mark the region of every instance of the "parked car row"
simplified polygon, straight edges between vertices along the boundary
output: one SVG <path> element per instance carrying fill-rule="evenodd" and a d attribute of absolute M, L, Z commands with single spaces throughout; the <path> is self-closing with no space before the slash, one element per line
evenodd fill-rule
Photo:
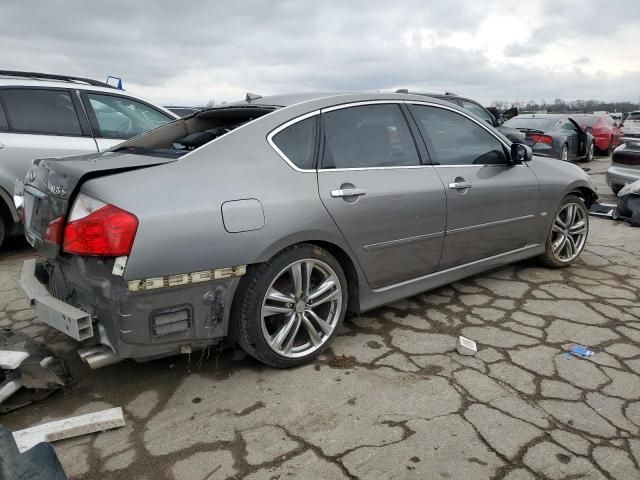
<path fill-rule="evenodd" d="M 128 358 L 142 361 L 219 344 L 238 344 L 254 358 L 274 367 L 291 367 L 313 360 L 331 344 L 347 311 L 357 313 L 514 261 L 536 256 L 550 268 L 571 265 L 583 251 L 589 230 L 588 207 L 598 198 L 587 174 L 574 164 L 534 155 L 527 144 L 513 143 L 495 128 L 497 123 L 458 99 L 398 93 L 294 94 L 268 98 L 250 94 L 245 101 L 200 111 L 130 139 L 103 152 L 64 158 L 35 159 L 14 192 L 18 213 L 24 220 L 26 237 L 43 259 L 25 262 L 20 281 L 39 318 L 85 344 L 81 357 L 94 368 Z M 93 86 L 66 86 L 72 99 L 78 97 L 77 118 L 83 118 L 82 99 Z M 575 141 L 588 145 L 591 134 L 575 132 Z M 115 130 L 130 132 L 134 126 L 124 123 Z M 88 138 L 98 142 L 89 123 Z"/>
<path fill-rule="evenodd" d="M 21 232 L 21 223 L 11 195 L 16 179 L 24 177 L 33 158 L 56 157 L 104 151 L 132 137 L 176 119 L 177 115 L 140 97 L 95 80 L 75 77 L 28 72 L 0 71 L 0 246 L 7 235 Z"/>

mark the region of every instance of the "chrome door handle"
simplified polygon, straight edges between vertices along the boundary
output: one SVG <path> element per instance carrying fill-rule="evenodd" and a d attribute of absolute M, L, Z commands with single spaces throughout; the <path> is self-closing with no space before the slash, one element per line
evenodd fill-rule
<path fill-rule="evenodd" d="M 358 188 L 352 188 L 348 189 L 343 189 L 331 190 L 330 194 L 332 198 L 349 197 L 354 197 L 366 195 L 366 190 Z"/>
<path fill-rule="evenodd" d="M 465 182 L 457 182 L 449 183 L 448 188 L 450 189 L 454 189 L 459 190 L 468 189 L 472 187 L 472 183 L 464 181 Z"/>

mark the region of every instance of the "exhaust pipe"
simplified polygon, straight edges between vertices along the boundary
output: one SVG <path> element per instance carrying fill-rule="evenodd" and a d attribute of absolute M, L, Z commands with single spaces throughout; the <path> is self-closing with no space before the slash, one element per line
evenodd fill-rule
<path fill-rule="evenodd" d="M 100 345 L 102 346 L 90 347 L 78 350 L 78 354 L 83 361 L 88 364 L 91 369 L 96 369 L 118 363 L 124 360 L 123 358 L 117 356 L 109 347 Z"/>

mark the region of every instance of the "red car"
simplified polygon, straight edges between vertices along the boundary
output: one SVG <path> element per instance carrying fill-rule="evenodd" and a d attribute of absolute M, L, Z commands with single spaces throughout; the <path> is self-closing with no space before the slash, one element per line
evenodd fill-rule
<path fill-rule="evenodd" d="M 581 115 L 572 115 L 572 117 L 581 127 L 586 132 L 592 133 L 596 149 L 599 153 L 609 155 L 620 143 L 621 133 L 619 125 L 609 114 L 583 114 Z"/>

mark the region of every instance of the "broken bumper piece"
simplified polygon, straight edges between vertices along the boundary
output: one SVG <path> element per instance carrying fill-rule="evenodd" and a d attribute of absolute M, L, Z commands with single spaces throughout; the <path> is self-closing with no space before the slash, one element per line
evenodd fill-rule
<path fill-rule="evenodd" d="M 52 297 L 35 275 L 36 262 L 35 258 L 24 261 L 19 283 L 21 288 L 33 307 L 36 315 L 41 321 L 62 332 L 78 341 L 83 341 L 93 336 L 92 320 L 90 314 Z"/>

